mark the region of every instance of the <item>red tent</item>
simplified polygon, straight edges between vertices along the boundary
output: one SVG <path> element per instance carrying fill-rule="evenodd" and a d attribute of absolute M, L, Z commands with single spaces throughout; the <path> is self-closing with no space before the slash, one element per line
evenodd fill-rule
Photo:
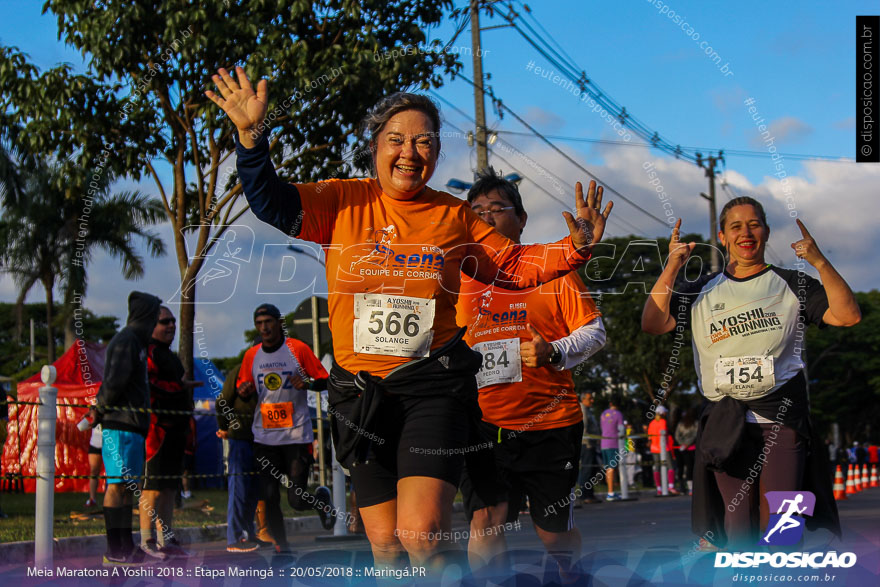
<path fill-rule="evenodd" d="M 102 378 L 106 345 L 78 340 L 52 365 L 56 368 L 57 377 L 53 386 L 58 388 L 55 462 L 56 474 L 89 475 L 88 448 L 91 430 L 81 432 L 75 427 L 87 412 L 86 408 L 68 407 L 72 404 L 91 404 L 97 394 Z M 2 452 L 2 472 L 25 475 L 35 475 L 37 456 L 38 405 L 11 405 L 9 411 L 8 435 Z M 39 389 L 43 384 L 38 374 L 18 384 L 17 389 L 19 401 L 39 402 Z M 88 479 L 63 479 L 56 479 L 55 492 L 88 492 Z M 25 492 L 35 492 L 36 479 L 24 479 Z"/>

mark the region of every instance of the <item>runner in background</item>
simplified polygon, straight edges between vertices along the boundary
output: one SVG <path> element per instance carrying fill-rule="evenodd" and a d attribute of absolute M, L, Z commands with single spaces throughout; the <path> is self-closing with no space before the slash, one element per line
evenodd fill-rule
<path fill-rule="evenodd" d="M 328 374 L 310 348 L 301 341 L 284 336 L 281 313 L 273 304 L 262 304 L 254 311 L 254 324 L 263 342 L 246 351 L 236 381 L 237 394 L 245 399 L 255 392 L 258 398 L 252 425 L 254 443 L 253 454 L 260 477 L 260 496 L 266 504 L 266 513 L 269 530 L 275 543 L 276 552 L 286 552 L 288 548 L 284 519 L 280 505 L 280 485 L 285 484 L 288 504 L 297 511 L 316 509 L 325 529 L 330 529 L 335 521 L 329 488 L 322 486 L 318 487 L 312 496 L 308 491 L 308 479 L 314 460 L 312 443 L 314 438 L 306 391 L 326 388 Z"/>
<path fill-rule="evenodd" d="M 252 212 L 289 236 L 311 241 L 324 246 L 335 361 L 328 399 L 334 414 L 331 424 L 339 462 L 351 471 L 361 513 L 377 566 L 424 565 L 442 571 L 446 552 L 458 550 L 449 540 L 429 538 L 451 531 L 452 506 L 460 477 L 470 418 L 475 418 L 476 388 L 474 375 L 479 368 L 479 356 L 464 344 L 455 322 L 455 307 L 462 273 L 517 290 L 557 279 L 587 262 L 593 244 L 601 239 L 611 203 L 601 210 L 602 192 L 592 181 L 585 200 L 582 185 L 576 184 L 576 214 L 563 213 L 571 235 L 552 245 L 517 246 L 480 220 L 462 200 L 427 187 L 440 156 L 440 114 L 435 104 L 425 96 L 397 92 L 380 100 L 364 118 L 363 133 L 376 177 L 364 180 L 333 180 L 312 184 L 288 184 L 278 179 L 271 160 L 264 122 L 268 106 L 268 83 L 261 79 L 255 93 L 242 68 L 236 68 L 236 80 L 223 68 L 213 78 L 222 97 L 210 91 L 205 94 L 226 112 L 238 131 L 237 168 Z"/>
<path fill-rule="evenodd" d="M 495 559 L 492 571 L 504 569 L 505 539 L 500 527 L 515 520 L 526 497 L 536 532 L 550 555 L 556 559 L 564 583 L 577 577 L 575 565 L 581 554 L 581 536 L 573 521 L 571 490 L 577 481 L 584 425 L 570 370 L 602 348 L 606 340 L 601 317 L 581 278 L 574 272 L 534 289 L 511 291 L 463 277 L 457 308 L 457 322 L 468 329 L 464 340 L 482 355 L 482 366 L 476 377 L 483 420 L 469 450 L 480 450 L 469 454 L 461 488 L 471 530 L 468 546 L 471 567 L 476 571 Z M 519 244 L 528 217 L 516 185 L 501 178 L 491 168 L 479 174 L 466 199 L 475 213 L 504 236 Z"/>
<path fill-rule="evenodd" d="M 605 472 L 607 487 L 606 501 L 617 501 L 622 498 L 614 491 L 615 475 L 624 456 L 619 450 L 619 427 L 623 425 L 624 420 L 619 408 L 620 400 L 616 394 L 609 399 L 609 408 L 603 411 L 600 417 L 600 424 L 602 439 L 600 444 L 602 453 L 602 459 Z"/>
<path fill-rule="evenodd" d="M 695 364 L 700 390 L 709 401 L 700 418 L 695 468 L 692 530 L 699 536 L 714 536 L 715 545 L 703 544 L 708 549 L 719 546 L 753 548 L 760 531 L 765 531 L 769 515 L 763 493 L 770 491 L 812 491 L 816 496 L 813 524 L 841 533 L 828 470 L 827 453 L 810 423 L 808 390 L 801 353 L 805 325 L 853 326 L 862 318 L 851 289 L 821 252 L 802 221 L 796 220 L 802 238 L 791 245 L 796 255 L 817 269 L 821 282 L 800 271 L 779 268 L 765 263 L 765 250 L 770 231 L 762 205 L 750 197 L 730 200 L 721 211 L 719 237 L 729 256 L 723 272 L 679 285 L 674 300 L 675 279 L 697 244 L 679 242 L 680 219 L 673 229 L 667 263 L 643 309 L 642 330 L 656 335 L 687 327 L 692 329 Z M 757 481 L 751 471 L 760 468 Z"/>
<path fill-rule="evenodd" d="M 590 504 L 601 503 L 595 497 L 594 488 L 590 480 L 595 476 L 600 467 L 599 463 L 600 439 L 591 437 L 601 437 L 601 429 L 592 409 L 593 399 L 593 393 L 588 391 L 581 395 L 581 409 L 583 414 L 584 430 L 585 435 L 582 445 L 582 453 L 577 485 L 582 491 L 581 500 L 583 504 Z"/>

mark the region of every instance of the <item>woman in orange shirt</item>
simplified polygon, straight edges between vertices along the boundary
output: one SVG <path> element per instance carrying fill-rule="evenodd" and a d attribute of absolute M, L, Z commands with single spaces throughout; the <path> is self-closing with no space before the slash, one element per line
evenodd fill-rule
<path fill-rule="evenodd" d="M 463 200 L 427 187 L 440 155 L 440 116 L 435 104 L 424 96 L 398 92 L 381 100 L 364 119 L 376 177 L 291 185 L 278 179 L 268 154 L 268 140 L 262 131 L 268 103 L 268 83 L 261 79 L 255 92 L 242 68 L 236 68 L 236 80 L 223 68 L 213 78 L 221 95 L 209 91 L 205 94 L 225 111 L 238 130 L 237 166 L 248 202 L 257 217 L 291 236 L 322 244 L 325 254 L 335 360 L 329 384 L 334 440 L 339 461 L 351 470 L 360 510 L 377 564 L 398 565 L 408 551 L 412 565 L 424 565 L 448 548 L 452 506 L 466 449 L 468 419 L 473 417 L 477 393 L 474 375 L 479 368 L 479 356 L 464 345 L 454 317 L 461 273 L 517 290 L 554 280 L 587 262 L 592 244 L 600 240 L 612 203 L 601 210 L 602 188 L 591 182 L 586 200 L 580 182 L 576 187 L 576 216 L 563 211 L 571 235 L 551 245 L 518 246 L 481 220 Z M 429 562 L 442 566 L 442 556 Z"/>

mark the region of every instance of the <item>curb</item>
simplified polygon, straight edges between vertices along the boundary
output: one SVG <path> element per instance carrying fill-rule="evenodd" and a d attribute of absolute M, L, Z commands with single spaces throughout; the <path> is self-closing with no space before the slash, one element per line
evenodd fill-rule
<path fill-rule="evenodd" d="M 107 543 L 105 534 L 76 537 L 54 538 L 54 559 L 90 556 L 101 556 L 105 552 Z M 199 543 L 222 541 L 226 540 L 227 523 L 197 527 L 176 528 L 175 534 L 183 546 Z M 5 564 L 32 564 L 34 560 L 34 540 L 0 544 L 0 559 Z M 285 518 L 285 529 L 289 536 L 300 532 L 314 532 L 323 530 L 319 516 L 305 516 L 293 518 Z M 140 531 L 132 533 L 135 544 L 140 544 Z"/>
<path fill-rule="evenodd" d="M 106 548 L 106 538 L 104 534 L 76 537 L 54 538 L 54 559 L 90 556 L 102 556 Z M 227 523 L 197 527 L 176 528 L 175 533 L 184 546 L 200 543 L 226 540 Z M 19 541 L 21 542 L 0 543 L 0 560 L 5 564 L 32 564 L 34 560 L 34 541 Z M 304 532 L 319 532 L 323 530 L 319 516 L 285 517 L 285 530 L 289 536 Z M 464 511 L 463 504 L 457 501 L 453 506 L 453 512 L 459 513 Z M 135 545 L 140 543 L 140 531 L 133 533 Z"/>

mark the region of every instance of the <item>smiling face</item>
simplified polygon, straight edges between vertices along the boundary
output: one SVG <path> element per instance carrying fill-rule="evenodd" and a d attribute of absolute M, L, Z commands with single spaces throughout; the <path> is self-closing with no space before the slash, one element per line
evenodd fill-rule
<path fill-rule="evenodd" d="M 719 237 L 722 244 L 729 252 L 729 262 L 739 267 L 751 267 L 765 264 L 764 253 L 770 230 L 761 219 L 756 208 L 748 203 L 731 207 L 728 211 L 725 221 L 725 225 L 719 233 Z"/>
<path fill-rule="evenodd" d="M 483 220 L 492 226 L 505 237 L 519 244 L 521 234 L 527 222 L 527 215 L 524 211 L 518 215 L 515 210 L 512 202 L 497 189 L 493 189 L 486 194 L 479 195 L 471 200 L 470 204 L 473 210 L 479 214 Z"/>
<path fill-rule="evenodd" d="M 378 181 L 384 193 L 395 200 L 411 200 L 420 194 L 433 174 L 439 153 L 439 140 L 430 118 L 420 110 L 406 110 L 393 115 L 380 131 L 373 146 Z"/>

